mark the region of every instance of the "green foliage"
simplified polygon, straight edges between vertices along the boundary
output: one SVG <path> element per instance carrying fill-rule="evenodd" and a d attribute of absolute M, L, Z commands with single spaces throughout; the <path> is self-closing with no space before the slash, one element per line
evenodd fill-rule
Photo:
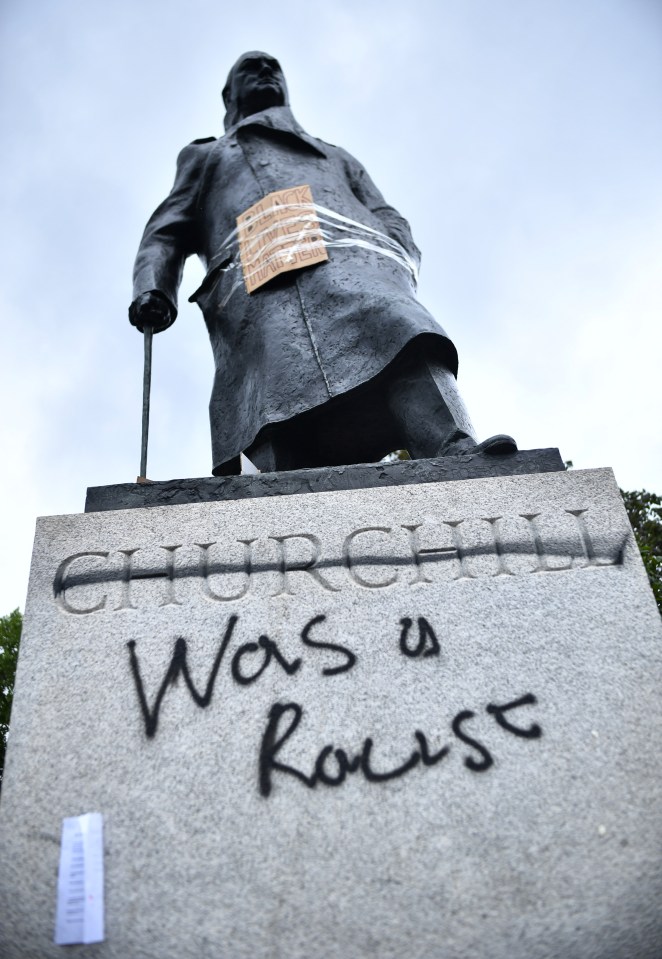
<path fill-rule="evenodd" d="M 659 609 L 662 614 L 662 497 L 643 491 L 621 491 L 625 505 Z"/>
<path fill-rule="evenodd" d="M 16 609 L 11 613 L 0 618 L 0 785 L 1 785 L 10 715 L 14 688 L 14 681 L 22 623 L 22 614 Z"/>

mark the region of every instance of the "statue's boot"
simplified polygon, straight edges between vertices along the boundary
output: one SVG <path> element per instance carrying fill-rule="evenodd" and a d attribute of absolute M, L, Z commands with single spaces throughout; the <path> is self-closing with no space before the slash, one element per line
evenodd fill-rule
<path fill-rule="evenodd" d="M 472 440 L 467 437 L 448 444 L 443 450 L 442 455 L 473 455 L 477 454 L 494 455 L 504 455 L 517 452 L 518 448 L 516 442 L 511 436 L 504 434 L 496 434 L 479 443 Z"/>
<path fill-rule="evenodd" d="M 421 351 L 412 351 L 395 369 L 387 388 L 389 412 L 399 426 L 402 447 L 407 449 L 413 459 L 476 454 L 501 455 L 517 452 L 517 444 L 513 438 L 502 433 L 479 442 L 458 388 L 456 378 L 443 361 L 433 356 L 422 355 Z"/>

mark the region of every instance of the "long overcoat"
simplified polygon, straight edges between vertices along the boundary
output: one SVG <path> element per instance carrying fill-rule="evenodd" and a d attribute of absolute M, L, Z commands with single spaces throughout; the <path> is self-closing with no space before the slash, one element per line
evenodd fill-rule
<path fill-rule="evenodd" d="M 417 264 L 420 258 L 406 221 L 385 201 L 361 165 L 345 151 L 307 135 L 297 123 L 288 107 L 273 107 L 241 120 L 218 139 L 195 141 L 180 152 L 173 190 L 148 221 L 136 260 L 134 275 L 134 297 L 148 291 L 160 291 L 176 307 L 184 260 L 197 253 L 208 273 L 192 299 L 201 306 L 212 345 L 216 370 L 210 404 L 213 462 L 215 469 L 248 448 L 265 426 L 287 420 L 359 387 L 378 375 L 414 337 L 435 337 L 448 366 L 456 373 L 457 351 L 435 320 L 416 299 L 412 275 L 403 265 L 361 243 L 329 248 L 329 261 L 283 275 L 249 295 L 241 281 L 237 242 L 226 242 L 236 226 L 236 217 L 271 192 L 308 183 L 316 204 L 382 233 L 399 242 Z"/>

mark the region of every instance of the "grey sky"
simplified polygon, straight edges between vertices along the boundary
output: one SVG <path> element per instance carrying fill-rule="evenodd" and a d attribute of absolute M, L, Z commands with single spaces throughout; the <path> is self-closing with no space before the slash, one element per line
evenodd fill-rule
<path fill-rule="evenodd" d="M 419 297 L 454 338 L 460 353 L 460 385 L 479 433 L 511 432 L 523 448 L 556 446 L 580 468 L 612 465 L 621 486 L 662 492 L 662 463 L 660 382 L 662 275 L 662 3 L 656 0 L 465 0 L 299 3 L 127 0 L 5 0 L 0 15 L 2 266 L 0 301 L 4 345 L 2 371 L 2 526 L 5 566 L 0 584 L 0 614 L 24 602 L 35 515 L 81 511 L 87 486 L 134 480 L 139 466 L 142 340 L 126 321 L 133 258 L 146 218 L 171 187 L 177 153 L 190 139 L 222 133 L 221 88 L 230 65 L 244 49 L 264 49 L 278 57 L 286 72 L 294 113 L 307 131 L 346 148 L 363 162 L 384 194 L 409 220 L 423 257 Z M 186 271 L 178 322 L 156 341 L 149 474 L 153 479 L 208 475 L 210 465 L 207 408 L 213 368 L 202 317 L 185 299 L 199 281 L 202 268 L 192 262 Z"/>

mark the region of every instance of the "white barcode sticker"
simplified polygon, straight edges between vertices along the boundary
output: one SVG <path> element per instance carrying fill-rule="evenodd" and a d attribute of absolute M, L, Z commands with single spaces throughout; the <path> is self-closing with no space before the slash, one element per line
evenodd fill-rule
<path fill-rule="evenodd" d="M 101 813 L 90 813 L 75 817 L 63 818 L 57 897 L 55 944 L 63 945 L 101 942 L 104 937 L 103 868 L 103 818 Z"/>

